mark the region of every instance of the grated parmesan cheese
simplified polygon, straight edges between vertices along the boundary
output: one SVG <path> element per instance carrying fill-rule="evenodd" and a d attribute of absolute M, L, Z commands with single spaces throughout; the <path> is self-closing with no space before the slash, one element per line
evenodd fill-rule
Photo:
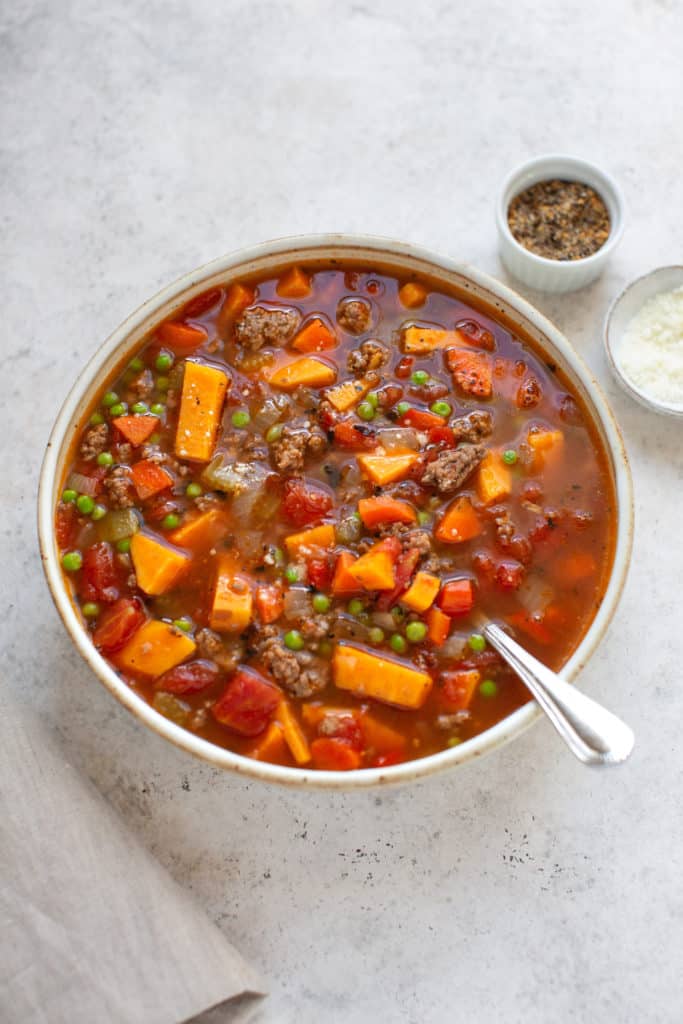
<path fill-rule="evenodd" d="M 646 302 L 628 324 L 624 332 L 621 345 L 616 355 L 619 366 L 625 377 L 636 387 L 657 401 L 669 404 L 683 404 L 683 286 L 671 291 L 658 294 Z"/>

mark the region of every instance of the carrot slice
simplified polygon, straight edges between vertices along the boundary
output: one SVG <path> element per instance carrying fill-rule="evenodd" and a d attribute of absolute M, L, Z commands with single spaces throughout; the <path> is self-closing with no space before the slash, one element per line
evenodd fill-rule
<path fill-rule="evenodd" d="M 350 568 L 357 560 L 357 556 L 347 551 L 342 551 L 339 555 L 336 562 L 334 574 L 331 587 L 332 593 L 336 596 L 350 596 L 359 594 L 362 590 L 362 588 L 355 578 L 351 575 Z"/>
<path fill-rule="evenodd" d="M 371 528 L 383 523 L 400 523 L 409 524 L 417 521 L 417 516 L 415 510 L 408 502 L 388 497 L 376 497 L 374 498 L 360 499 L 358 503 L 358 509 L 362 522 L 366 527 Z"/>
<path fill-rule="evenodd" d="M 315 767 L 320 770 L 343 771 L 354 770 L 360 767 L 362 757 L 360 752 L 354 749 L 345 739 L 333 738 L 317 738 L 311 745 L 311 754 Z"/>
<path fill-rule="evenodd" d="M 156 336 L 163 346 L 170 348 L 178 355 L 189 355 L 202 345 L 208 338 L 207 332 L 201 328 L 176 321 L 167 321 L 159 326 L 156 331 Z"/>
<path fill-rule="evenodd" d="M 173 485 L 173 477 L 164 469 L 155 462 L 148 460 L 141 460 L 133 465 L 131 469 L 131 477 L 138 496 L 143 501 L 167 489 Z"/>
<path fill-rule="evenodd" d="M 305 735 L 289 703 L 283 700 L 278 706 L 276 713 L 276 719 L 281 725 L 285 739 L 293 757 L 299 766 L 305 764 L 311 760 L 311 750 Z"/>
<path fill-rule="evenodd" d="M 158 417 L 149 415 L 142 415 L 140 416 L 133 415 L 113 418 L 112 423 L 116 428 L 126 439 L 130 443 L 135 447 L 142 445 L 157 428 L 159 421 Z"/>
<path fill-rule="evenodd" d="M 335 334 L 320 318 L 316 317 L 306 323 L 296 335 L 292 343 L 292 348 L 305 353 L 328 350 L 336 347 L 338 340 Z"/>

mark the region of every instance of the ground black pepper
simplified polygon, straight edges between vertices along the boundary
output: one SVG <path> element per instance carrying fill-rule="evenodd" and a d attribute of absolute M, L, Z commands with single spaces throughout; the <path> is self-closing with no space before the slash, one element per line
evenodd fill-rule
<path fill-rule="evenodd" d="M 575 260 L 589 257 L 604 245 L 610 233 L 610 217 L 604 201 L 594 189 L 583 183 L 555 179 L 537 183 L 515 197 L 508 207 L 508 224 L 513 235 L 520 244 L 537 255 L 554 260 Z"/>

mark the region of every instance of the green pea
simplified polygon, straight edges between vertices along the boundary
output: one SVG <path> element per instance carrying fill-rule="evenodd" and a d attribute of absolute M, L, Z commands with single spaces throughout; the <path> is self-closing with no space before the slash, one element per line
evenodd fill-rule
<path fill-rule="evenodd" d="M 97 461 L 98 465 L 103 466 L 108 466 L 112 465 L 114 461 L 113 456 L 110 452 L 102 452 L 97 455 Z"/>
<path fill-rule="evenodd" d="M 71 503 L 75 502 L 78 496 L 77 491 L 73 489 L 65 489 L 62 494 L 62 501 L 66 503 Z"/>
<path fill-rule="evenodd" d="M 98 412 L 94 412 L 91 416 L 89 421 L 91 425 L 95 426 L 100 425 L 104 422 L 104 418 L 102 414 Z"/>
<path fill-rule="evenodd" d="M 384 631 L 379 627 L 373 627 L 369 630 L 368 637 L 369 641 L 374 644 L 380 644 L 384 641 L 385 637 Z"/>
<path fill-rule="evenodd" d="M 399 605 L 395 605 L 391 610 L 391 615 L 397 622 L 401 622 L 405 617 L 406 613 L 404 609 Z"/>
<path fill-rule="evenodd" d="M 468 640 L 468 644 L 471 650 L 475 652 L 480 652 L 484 651 L 487 645 L 484 636 L 477 634 L 472 634 Z"/>
<path fill-rule="evenodd" d="M 174 513 L 168 513 L 163 519 L 161 524 L 163 529 L 168 530 L 172 530 L 176 528 L 179 524 L 180 520 L 178 515 Z"/>
<path fill-rule="evenodd" d="M 502 457 L 503 461 L 508 465 L 514 465 L 517 461 L 518 456 L 514 449 L 509 449 L 503 452 Z"/>
<path fill-rule="evenodd" d="M 299 651 L 303 649 L 305 645 L 304 638 L 298 630 L 291 630 L 284 634 L 284 643 L 287 648 L 294 651 Z"/>
<path fill-rule="evenodd" d="M 113 418 L 119 417 L 125 415 L 127 411 L 127 407 L 125 403 L 116 403 L 110 407 L 110 413 Z"/>
<path fill-rule="evenodd" d="M 372 404 L 368 401 L 363 401 L 358 406 L 356 411 L 360 418 L 367 421 L 374 419 L 376 411 Z"/>
<path fill-rule="evenodd" d="M 162 373 L 166 371 L 172 367 L 174 360 L 173 356 L 167 352 L 160 352 L 155 361 L 155 368 Z"/>
<path fill-rule="evenodd" d="M 61 563 L 64 570 L 68 572 L 75 572 L 81 569 L 82 563 L 82 554 L 78 551 L 73 551 L 65 553 L 62 557 Z"/>
<path fill-rule="evenodd" d="M 156 416 L 163 416 L 166 410 L 165 404 L 160 403 L 155 403 L 151 405 L 150 410 L 151 413 Z"/>
<path fill-rule="evenodd" d="M 93 602 L 87 602 L 83 604 L 81 609 L 83 614 L 86 618 L 95 618 L 99 615 L 100 607 L 97 603 Z"/>
<path fill-rule="evenodd" d="M 170 385 L 170 379 L 166 376 L 158 376 L 156 379 L 156 387 L 159 392 L 165 392 L 169 389 Z"/>
<path fill-rule="evenodd" d="M 327 595 L 320 593 L 316 593 L 312 599 L 312 604 L 315 611 L 319 613 L 324 613 L 329 610 L 331 603 L 330 599 Z"/>
<path fill-rule="evenodd" d="M 412 621 L 407 624 L 405 632 L 407 640 L 411 643 L 419 643 L 423 641 L 427 633 L 427 626 L 422 622 L 416 621 Z"/>
<path fill-rule="evenodd" d="M 419 510 L 417 514 L 418 520 L 418 524 L 422 526 L 428 525 L 431 521 L 431 517 L 429 513 L 423 510 Z"/>
<path fill-rule="evenodd" d="M 191 631 L 192 627 L 192 621 L 185 617 L 173 620 L 173 626 L 182 631 L 187 632 Z"/>
<path fill-rule="evenodd" d="M 295 583 L 299 581 L 299 570 L 294 566 L 288 566 L 285 570 L 285 579 L 290 583 Z"/>
<path fill-rule="evenodd" d="M 95 507 L 95 502 L 91 496 L 81 494 L 76 501 L 76 506 L 79 512 L 84 515 L 90 515 Z"/>
<path fill-rule="evenodd" d="M 404 401 L 400 401 L 396 406 L 396 412 L 399 417 L 403 417 L 405 415 L 410 411 L 411 407 L 409 403 Z"/>
<path fill-rule="evenodd" d="M 131 543 L 130 538 L 124 538 L 116 542 L 117 551 L 123 554 L 127 554 L 130 550 Z"/>
<path fill-rule="evenodd" d="M 449 748 L 456 747 L 462 743 L 462 738 L 455 736 L 448 738 L 447 745 Z"/>
<path fill-rule="evenodd" d="M 244 428 L 250 423 L 250 415 L 248 411 L 244 410 L 238 410 L 233 412 L 231 418 L 232 425 L 236 428 Z"/>
<path fill-rule="evenodd" d="M 283 424 L 275 424 L 269 428 L 265 435 L 265 439 L 268 444 L 271 444 L 277 441 L 281 436 L 284 428 Z"/>
<path fill-rule="evenodd" d="M 361 614 L 364 610 L 364 604 L 362 600 L 358 598 L 354 598 L 349 601 L 347 608 L 348 612 L 353 616 L 357 616 Z"/>
<path fill-rule="evenodd" d="M 371 405 L 373 409 L 377 409 L 379 405 L 379 395 L 375 392 L 369 392 L 366 398 L 367 403 Z"/>
<path fill-rule="evenodd" d="M 91 519 L 94 521 L 98 521 L 105 517 L 107 513 L 107 508 L 100 504 L 95 504 L 95 505 L 91 513 Z"/>
<path fill-rule="evenodd" d="M 148 405 L 144 402 L 139 401 L 135 403 L 131 406 L 131 411 L 136 414 L 146 414 L 148 411 Z"/>
<path fill-rule="evenodd" d="M 391 635 L 389 643 L 394 652 L 400 654 L 406 652 L 407 644 L 405 638 L 401 635 L 397 633 Z"/>
<path fill-rule="evenodd" d="M 185 493 L 188 498 L 193 499 L 202 495 L 202 489 L 200 485 L 196 482 L 192 482 L 187 485 Z"/>
<path fill-rule="evenodd" d="M 435 401 L 430 407 L 430 409 L 434 414 L 445 418 L 449 417 L 452 411 L 450 404 L 444 401 Z"/>
<path fill-rule="evenodd" d="M 486 698 L 492 698 L 498 695 L 498 687 L 496 682 L 490 679 L 484 679 L 479 686 L 479 693 Z"/>
<path fill-rule="evenodd" d="M 117 393 L 113 391 L 105 393 L 102 399 L 102 404 L 105 408 L 109 408 L 117 403 L 119 400 Z"/>
<path fill-rule="evenodd" d="M 134 372 L 141 372 L 144 368 L 144 364 L 143 360 L 139 357 L 134 357 L 129 364 L 129 369 Z"/>
<path fill-rule="evenodd" d="M 417 370 L 412 373 L 411 378 L 412 383 L 419 386 L 427 383 L 429 379 L 429 373 L 424 370 Z"/>

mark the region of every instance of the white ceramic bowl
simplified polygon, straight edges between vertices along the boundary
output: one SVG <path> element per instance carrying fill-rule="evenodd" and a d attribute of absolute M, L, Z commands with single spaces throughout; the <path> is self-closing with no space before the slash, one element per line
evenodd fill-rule
<path fill-rule="evenodd" d="M 659 293 L 671 291 L 683 286 L 683 266 L 679 265 L 661 267 L 635 280 L 623 290 L 613 303 L 606 317 L 604 333 L 605 345 L 609 364 L 617 381 L 629 395 L 641 404 L 658 413 L 683 418 L 683 403 L 666 403 L 654 398 L 630 380 L 622 370 L 619 357 L 621 344 L 626 328 L 645 303 Z"/>
<path fill-rule="evenodd" d="M 511 274 L 530 287 L 547 292 L 564 293 L 586 286 L 600 275 L 622 235 L 624 216 L 624 201 L 619 187 L 611 177 L 594 165 L 578 158 L 556 154 L 551 154 L 534 158 L 515 169 L 505 181 L 496 204 L 496 219 L 499 237 L 499 248 L 502 261 Z M 605 244 L 590 257 L 572 261 L 553 260 L 536 255 L 517 242 L 509 228 L 507 214 L 510 203 L 514 197 L 533 185 L 551 179 L 577 181 L 589 185 L 599 193 L 607 206 L 611 222 L 610 234 Z"/>
<path fill-rule="evenodd" d="M 326 258 L 352 260 L 365 265 L 380 264 L 403 275 L 414 271 L 438 278 L 455 287 L 476 306 L 481 302 L 519 324 L 567 374 L 592 414 L 610 457 L 617 495 L 617 528 L 614 566 L 603 602 L 586 634 L 563 669 L 564 678 L 573 679 L 590 656 L 603 635 L 617 605 L 626 576 L 631 550 L 633 519 L 631 478 L 622 439 L 599 385 L 565 337 L 531 305 L 502 284 L 479 271 L 412 245 L 382 238 L 340 234 L 326 234 L 275 240 L 225 256 L 184 276 L 157 294 L 128 318 L 95 353 L 78 378 L 61 409 L 49 440 L 41 474 L 38 501 L 39 540 L 45 573 L 57 609 L 75 645 L 101 682 L 146 725 L 169 741 L 216 766 L 268 781 L 304 787 L 361 788 L 392 782 L 403 782 L 459 765 L 492 750 L 518 735 L 542 714 L 536 704 L 530 702 L 487 731 L 449 750 L 392 767 L 345 772 L 317 771 L 278 766 L 246 758 L 216 746 L 162 717 L 127 685 L 96 650 L 72 602 L 62 574 L 53 526 L 54 510 L 73 439 L 81 430 L 95 392 L 127 363 L 151 328 L 200 292 L 222 282 L 256 273 L 272 276 L 289 263 Z"/>

